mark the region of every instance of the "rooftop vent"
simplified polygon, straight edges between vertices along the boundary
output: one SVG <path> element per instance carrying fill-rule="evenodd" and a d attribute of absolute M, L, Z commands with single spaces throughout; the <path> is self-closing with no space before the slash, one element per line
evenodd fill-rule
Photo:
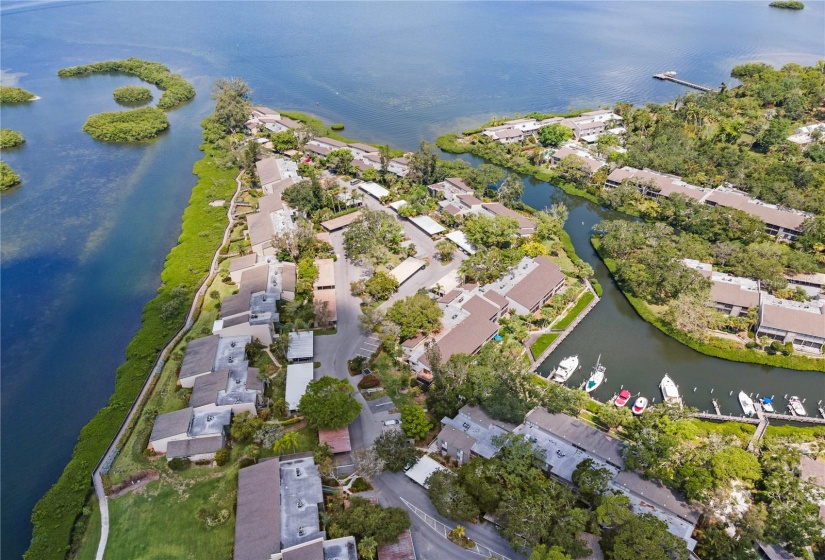
<path fill-rule="evenodd" d="M 236 342 L 234 341 L 233 342 L 232 341 L 230 345 L 233 349 L 236 345 Z"/>
<path fill-rule="evenodd" d="M 298 528 L 298 536 L 304 536 L 305 534 L 305 528 L 302 526 Z"/>
<path fill-rule="evenodd" d="M 296 477 L 300 477 L 302 476 L 302 472 L 300 468 L 298 466 L 296 469 Z"/>
<path fill-rule="evenodd" d="M 228 362 L 231 363 L 235 362 L 234 361 L 234 358 L 231 356 L 228 357 Z"/>
<path fill-rule="evenodd" d="M 303 508 L 305 505 L 304 501 L 302 499 L 298 499 L 296 503 L 297 507 L 299 508 Z"/>
<path fill-rule="evenodd" d="M 207 418 L 207 422 L 210 422 L 214 420 L 214 416 L 212 415 L 208 415 Z"/>

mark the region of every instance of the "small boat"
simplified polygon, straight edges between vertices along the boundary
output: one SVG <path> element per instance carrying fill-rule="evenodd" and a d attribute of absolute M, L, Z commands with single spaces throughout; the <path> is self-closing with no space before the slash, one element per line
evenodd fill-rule
<path fill-rule="evenodd" d="M 600 364 L 600 354 L 599 357 L 591 375 L 588 379 L 585 386 L 585 391 L 589 393 L 593 391 L 602 384 L 605 378 L 605 372 L 606 368 Z"/>
<path fill-rule="evenodd" d="M 550 380 L 562 383 L 567 381 L 575 371 L 579 369 L 579 361 L 578 356 L 571 356 L 561 360 L 559 366 L 552 371 L 550 375 Z"/>
<path fill-rule="evenodd" d="M 761 401 L 762 406 L 765 412 L 772 413 L 775 411 L 775 410 L 772 403 L 772 399 L 769 397 L 764 397 Z"/>
<path fill-rule="evenodd" d="M 641 415 L 646 409 L 648 405 L 648 399 L 640 395 L 635 401 L 632 407 L 633 414 L 637 415 Z"/>
<path fill-rule="evenodd" d="M 679 393 L 678 388 L 673 380 L 666 374 L 660 383 L 660 389 L 662 393 L 665 404 L 675 404 L 682 405 L 682 399 Z"/>
<path fill-rule="evenodd" d="M 740 404 L 745 415 L 752 416 L 755 412 L 754 402 L 744 391 L 740 391 L 738 396 Z"/>
<path fill-rule="evenodd" d="M 631 397 L 631 393 L 627 390 L 622 390 L 614 402 L 615 405 L 620 407 L 625 406 Z"/>
<path fill-rule="evenodd" d="M 792 396 L 789 400 L 789 406 L 793 414 L 800 416 L 807 416 L 807 412 L 803 406 L 801 400 L 796 396 Z"/>

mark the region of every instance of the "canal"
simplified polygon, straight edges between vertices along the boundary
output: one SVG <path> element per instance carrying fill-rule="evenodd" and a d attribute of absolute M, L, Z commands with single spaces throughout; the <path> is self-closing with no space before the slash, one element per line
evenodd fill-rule
<path fill-rule="evenodd" d="M 606 381 L 592 394 L 597 400 L 606 401 L 623 388 L 635 395 L 639 393 L 656 402 L 662 401 L 658 385 L 666 372 L 678 384 L 685 403 L 700 410 L 713 412 L 711 399 L 716 398 L 724 414 L 742 414 L 737 397 L 739 390 L 763 396 L 774 396 L 777 411 L 784 411 L 787 405 L 787 397 L 796 395 L 804 399 L 808 415 L 817 415 L 817 402 L 825 399 L 825 373 L 793 370 L 762 365 L 728 361 L 701 354 L 671 338 L 641 319 L 616 285 L 607 269 L 589 242 L 593 227 L 605 219 L 634 219 L 628 216 L 567 193 L 551 184 L 528 177 L 524 179 L 524 202 L 533 208 L 540 209 L 555 203 L 564 203 L 571 212 L 565 227 L 579 256 L 593 267 L 597 279 L 603 288 L 602 300 L 536 371 L 545 376 L 564 357 L 578 355 L 582 368 L 567 381 L 569 387 L 578 387 L 586 379 L 601 354 L 601 364 L 606 367 Z M 477 166 L 484 161 L 468 154 L 457 156 Z M 445 153 L 444 158 L 456 157 Z"/>

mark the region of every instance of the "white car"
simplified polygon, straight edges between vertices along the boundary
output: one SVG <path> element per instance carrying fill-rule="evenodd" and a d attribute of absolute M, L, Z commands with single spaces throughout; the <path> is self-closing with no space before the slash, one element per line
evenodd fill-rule
<path fill-rule="evenodd" d="M 383 423 L 384 426 L 393 426 L 400 425 L 401 421 L 398 419 L 391 419 L 389 420 L 385 420 Z"/>

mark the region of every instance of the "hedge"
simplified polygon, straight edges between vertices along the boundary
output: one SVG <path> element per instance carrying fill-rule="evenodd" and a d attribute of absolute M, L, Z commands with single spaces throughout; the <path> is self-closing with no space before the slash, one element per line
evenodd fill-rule
<path fill-rule="evenodd" d="M 225 209 L 207 205 L 210 200 L 216 198 L 230 198 L 234 192 L 237 168 L 219 169 L 214 158 L 225 155 L 210 145 L 203 144 L 204 158 L 194 164 L 194 171 L 199 177 L 183 215 L 183 223 L 179 243 L 169 252 L 161 277 L 162 283 L 157 296 L 146 304 L 143 311 L 141 328 L 126 349 L 126 361 L 116 372 L 115 390 L 107 406 L 101 409 L 82 430 L 70 460 L 59 479 L 37 504 L 32 515 L 33 531 L 32 541 L 24 559 L 37 560 L 66 557 L 74 524 L 79 517 L 87 496 L 91 490 L 91 477 L 93 469 L 116 434 L 130 407 L 136 398 L 159 353 L 183 324 L 194 293 L 208 271 L 214 252 L 219 245 L 227 222 Z"/>
<path fill-rule="evenodd" d="M 700 353 L 714 357 L 739 362 L 752 363 L 805 371 L 818 371 L 825 372 L 825 359 L 819 360 L 798 355 L 787 356 L 769 355 L 763 352 L 751 349 L 725 348 L 706 342 L 699 341 L 674 328 L 653 313 L 644 301 L 622 290 L 624 296 L 641 318 L 651 324 L 670 337 Z M 605 258 L 600 249 L 600 239 L 594 235 L 591 239 L 591 244 L 602 259 L 604 263 L 615 279 L 616 262 L 610 258 Z"/>
<path fill-rule="evenodd" d="M 121 72 L 136 76 L 142 80 L 156 86 L 164 92 L 157 104 L 158 109 L 169 110 L 189 100 L 195 96 L 195 89 L 187 80 L 180 75 L 171 73 L 168 67 L 156 62 L 147 61 L 134 57 L 123 60 L 113 60 L 61 69 L 57 72 L 59 77 L 77 77 L 106 72 Z"/>

